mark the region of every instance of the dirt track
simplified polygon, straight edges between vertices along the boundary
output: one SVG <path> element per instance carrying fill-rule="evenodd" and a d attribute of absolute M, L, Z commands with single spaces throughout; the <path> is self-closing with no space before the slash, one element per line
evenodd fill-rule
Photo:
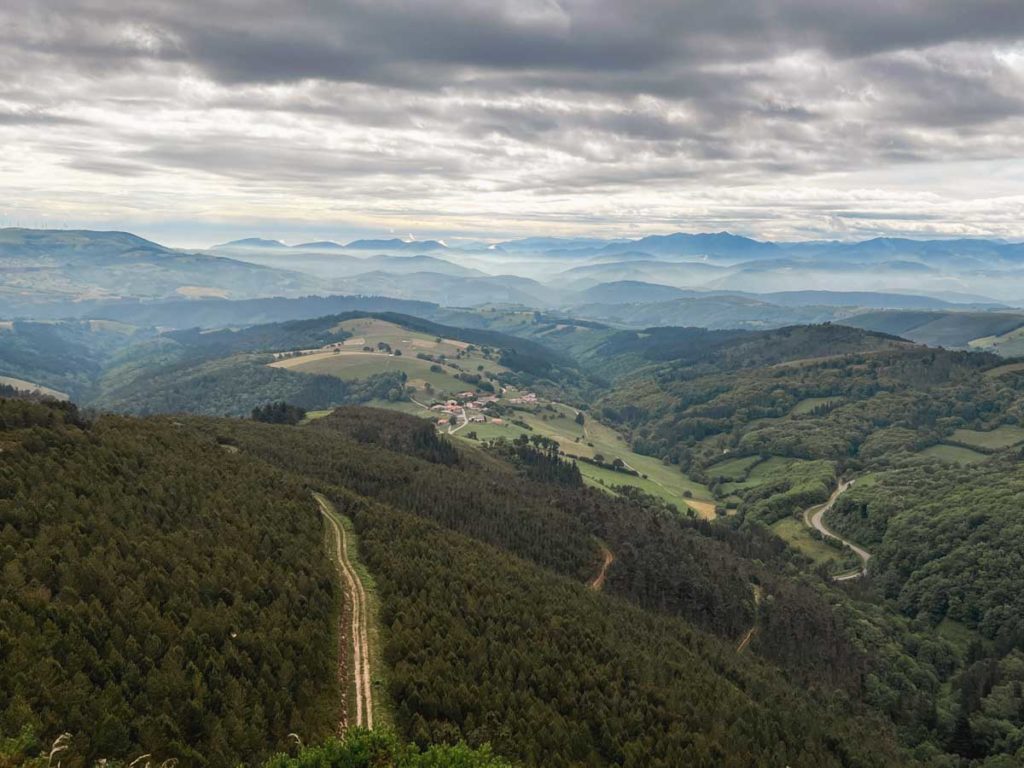
<path fill-rule="evenodd" d="M 599 571 L 596 575 L 588 584 L 589 588 L 595 591 L 601 591 L 605 582 L 607 574 L 609 568 L 615 560 L 614 554 L 603 544 L 599 544 L 602 555 L 602 564 Z"/>
<path fill-rule="evenodd" d="M 750 628 L 741 641 L 737 647 L 736 652 L 739 653 L 743 651 L 749 644 L 752 639 L 756 629 L 756 625 Z"/>
<path fill-rule="evenodd" d="M 351 618 L 352 666 L 355 689 L 356 712 L 354 726 L 373 728 L 373 710 L 369 644 L 367 623 L 368 615 L 366 594 L 358 575 L 348 559 L 346 538 L 344 528 L 337 519 L 337 513 L 330 501 L 321 494 L 313 493 L 322 513 L 334 531 L 336 560 L 339 572 L 346 589 Z M 339 724 L 339 730 L 343 731 L 349 724 L 346 717 Z M 339 629 L 344 636 L 344 626 Z"/>

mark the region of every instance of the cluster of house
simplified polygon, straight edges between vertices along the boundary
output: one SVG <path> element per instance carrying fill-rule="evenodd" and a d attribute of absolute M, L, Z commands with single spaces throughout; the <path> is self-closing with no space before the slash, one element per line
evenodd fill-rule
<path fill-rule="evenodd" d="M 509 402 L 513 404 L 526 404 L 535 405 L 538 401 L 537 394 L 530 392 L 526 392 L 519 396 L 510 399 Z"/>
<path fill-rule="evenodd" d="M 481 423 L 488 421 L 499 425 L 504 423 L 501 418 L 493 417 L 489 419 L 482 411 L 489 405 L 498 401 L 499 397 L 492 395 L 478 397 L 475 392 L 464 392 L 456 395 L 455 398 L 449 399 L 443 403 L 437 403 L 431 406 L 431 410 L 446 414 L 448 414 L 438 420 L 439 424 L 447 423 L 451 415 L 464 416 L 468 422 Z M 477 412 L 472 414 L 466 413 L 466 409 Z"/>

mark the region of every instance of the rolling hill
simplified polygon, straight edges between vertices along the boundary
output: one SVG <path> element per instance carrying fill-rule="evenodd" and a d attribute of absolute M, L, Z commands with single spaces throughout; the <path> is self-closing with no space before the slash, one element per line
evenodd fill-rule
<path fill-rule="evenodd" d="M 30 313 L 32 305 L 49 302 L 123 298 L 156 299 L 211 296 L 238 298 L 272 295 L 299 295 L 316 290 L 320 285 L 315 279 L 295 272 L 271 269 L 222 257 L 173 250 L 128 233 L 61 230 L 0 229 L 0 307 L 6 317 Z"/>
<path fill-rule="evenodd" d="M 846 325 L 895 334 L 927 345 L 957 348 L 966 348 L 977 339 L 1005 334 L 1024 325 L 1024 314 L 999 312 L 884 311 L 859 314 L 843 321 Z"/>

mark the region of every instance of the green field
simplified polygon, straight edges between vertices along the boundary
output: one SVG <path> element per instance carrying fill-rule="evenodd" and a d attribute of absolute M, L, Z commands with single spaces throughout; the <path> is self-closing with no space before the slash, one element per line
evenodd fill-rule
<path fill-rule="evenodd" d="M 842 397 L 820 397 L 818 398 L 807 398 L 797 403 L 790 412 L 791 415 L 803 415 L 811 413 L 816 407 L 834 404 L 843 401 Z"/>
<path fill-rule="evenodd" d="M 464 342 L 436 337 L 408 330 L 396 324 L 373 318 L 361 318 L 343 321 L 335 328 L 353 334 L 337 348 L 318 350 L 304 350 L 304 354 L 275 361 L 270 365 L 302 373 L 331 375 L 346 380 L 362 379 L 387 372 L 400 371 L 406 374 L 408 383 L 425 396 L 424 387 L 429 384 L 437 395 L 473 390 L 474 386 L 455 378 L 461 372 L 473 374 L 484 372 L 500 373 L 508 370 L 481 350 Z M 377 344 L 388 344 L 393 351 L 401 351 L 401 356 L 377 350 Z M 416 354 L 430 354 L 438 361 L 419 359 Z M 364 351 L 364 347 L 373 348 L 372 352 Z M 441 371 L 430 370 L 441 365 Z"/>
<path fill-rule="evenodd" d="M 60 400 L 68 400 L 68 394 L 56 390 L 21 379 L 7 376 L 0 376 L 0 384 L 7 385 L 19 390 L 27 392 L 34 392 Z"/>
<path fill-rule="evenodd" d="M 1024 363 L 1018 363 L 1009 363 L 1005 365 L 998 366 L 987 371 L 984 374 L 986 378 L 993 378 L 1012 373 L 1016 373 L 1024 371 Z"/>
<path fill-rule="evenodd" d="M 962 623 L 946 617 L 940 622 L 936 628 L 937 633 L 942 637 L 958 647 L 961 652 L 966 651 L 967 647 L 974 641 L 978 639 L 978 635 L 966 625 Z"/>
<path fill-rule="evenodd" d="M 379 408 L 396 411 L 432 420 L 439 418 L 438 414 L 409 401 L 372 400 L 359 404 L 365 407 Z M 332 413 L 334 409 L 308 411 L 302 423 L 307 423 L 326 416 Z"/>
<path fill-rule="evenodd" d="M 691 480 L 673 466 L 667 466 L 657 459 L 635 453 L 616 431 L 586 416 L 583 428 L 575 422 L 576 410 L 558 403 L 552 405 L 552 411 L 540 405 L 537 413 L 530 411 L 517 411 L 510 417 L 528 424 L 533 429 L 527 430 L 506 420 L 503 425 L 486 424 L 469 424 L 455 435 L 466 440 L 473 431 L 481 441 L 503 438 L 511 441 L 521 434 L 536 434 L 555 440 L 566 455 L 592 458 L 600 454 L 607 463 L 617 458 L 646 478 L 602 468 L 583 461 L 578 462 L 581 473 L 589 484 L 608 488 L 614 485 L 631 485 L 682 508 L 686 504 L 705 517 L 713 516 L 713 497 L 707 487 Z M 692 497 L 689 501 L 682 495 L 688 491 Z"/>
<path fill-rule="evenodd" d="M 834 548 L 812 537 L 812 532 L 802 521 L 793 517 L 786 517 L 770 525 L 773 532 L 813 561 L 816 566 L 825 563 L 835 564 L 840 570 L 846 567 L 848 559 L 847 553 L 843 550 Z"/>
<path fill-rule="evenodd" d="M 1006 357 L 1017 357 L 1024 354 L 1024 325 L 1001 335 L 987 336 L 978 338 L 968 342 L 969 348 L 990 351 Z"/>
<path fill-rule="evenodd" d="M 736 482 L 744 480 L 754 465 L 761 461 L 761 457 L 757 455 L 730 459 L 717 463 L 708 468 L 707 472 L 709 476 L 723 480 Z"/>
<path fill-rule="evenodd" d="M 588 485 L 608 490 L 618 485 L 624 485 L 636 487 L 651 495 L 674 505 L 681 511 L 689 507 L 699 516 L 709 520 L 715 516 L 713 510 L 714 505 L 711 501 L 688 500 L 665 486 L 659 484 L 648 478 L 638 477 L 597 466 L 582 461 L 577 463 L 584 480 Z"/>
<path fill-rule="evenodd" d="M 428 382 L 437 392 L 454 392 L 463 391 L 472 387 L 445 372 L 438 373 L 430 370 L 432 363 L 407 356 L 395 357 L 382 352 L 347 352 L 316 354 L 298 358 L 293 358 L 273 364 L 301 373 L 330 375 L 343 379 L 363 379 L 370 376 L 395 371 L 401 371 L 407 374 L 409 384 L 420 389 Z"/>
<path fill-rule="evenodd" d="M 775 456 L 753 464 L 744 480 L 724 483 L 718 488 L 719 494 L 726 497 L 742 496 L 743 492 L 767 484 L 784 480 L 794 487 L 815 485 L 821 483 L 829 484 L 833 481 L 835 466 L 833 462 L 825 460 L 807 460 Z"/>
<path fill-rule="evenodd" d="M 952 434 L 951 439 L 959 443 L 986 449 L 996 450 L 1012 446 L 1024 441 L 1024 428 L 1010 425 L 1002 425 L 991 431 L 982 431 L 963 429 L 958 429 Z"/>
<path fill-rule="evenodd" d="M 925 449 L 920 451 L 919 455 L 931 457 L 947 463 L 963 463 L 967 464 L 979 462 L 987 458 L 984 454 L 962 447 L 940 444 Z"/>

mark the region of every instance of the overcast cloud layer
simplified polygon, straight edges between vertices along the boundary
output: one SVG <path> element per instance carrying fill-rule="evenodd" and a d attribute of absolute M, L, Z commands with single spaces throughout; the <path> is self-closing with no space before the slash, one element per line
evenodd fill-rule
<path fill-rule="evenodd" d="M 662 0 L 3 0 L 0 11 L 0 224 L 98 226 L 132 229 L 178 244 L 197 244 L 240 233 L 297 239 L 391 232 L 424 236 L 548 234 L 622 235 L 722 229 L 772 239 L 891 234 L 1024 237 L 1024 4 L 1019 0 Z"/>

